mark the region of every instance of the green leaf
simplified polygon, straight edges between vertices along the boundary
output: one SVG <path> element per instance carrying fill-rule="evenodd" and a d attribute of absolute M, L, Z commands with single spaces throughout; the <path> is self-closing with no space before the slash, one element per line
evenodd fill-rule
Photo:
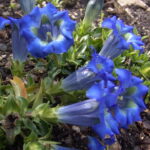
<path fill-rule="evenodd" d="M 28 109 L 28 104 L 29 104 L 27 99 L 26 99 L 22 97 L 17 97 L 16 99 L 16 103 L 17 102 L 19 107 L 21 111 L 22 112 L 20 112 L 23 116 L 25 113 Z"/>
<path fill-rule="evenodd" d="M 9 96 L 4 106 L 3 107 L 3 112 L 6 116 L 7 115 L 14 113 L 20 113 L 20 108 L 16 102 L 14 97 L 10 96 Z"/>
<path fill-rule="evenodd" d="M 25 138 L 25 142 L 23 143 L 33 142 L 38 140 L 38 136 L 37 135 L 34 131 L 31 131 L 30 135 L 26 137 Z"/>
<path fill-rule="evenodd" d="M 38 106 L 40 104 L 41 104 L 43 100 L 43 96 L 45 92 L 44 82 L 42 79 L 40 86 L 40 88 L 38 92 L 35 97 L 35 100 L 34 100 L 32 108 L 34 108 Z"/>
<path fill-rule="evenodd" d="M 32 113 L 32 115 L 34 118 L 38 117 L 43 120 L 47 122 L 56 123 L 57 121 L 57 114 L 56 113 L 57 107 L 51 108 L 49 108 L 49 105 L 44 103 L 42 104 L 41 104 L 34 109 Z"/>
<path fill-rule="evenodd" d="M 47 86 L 46 91 L 45 89 L 46 94 L 51 95 L 57 95 L 61 93 L 62 92 L 64 91 L 61 89 L 61 82 L 60 81 L 56 82 L 58 81 L 52 81 L 54 82 L 48 85 L 50 86 Z M 47 79 L 43 81 L 46 81 L 44 82 L 46 86 L 48 81 Z"/>
<path fill-rule="evenodd" d="M 24 127 L 25 125 L 26 129 L 28 129 L 33 132 L 35 133 L 33 134 L 40 135 L 40 132 L 37 127 L 33 122 L 34 121 L 27 118 L 25 119 L 23 119 Z"/>
<path fill-rule="evenodd" d="M 17 76 L 20 77 L 24 76 L 25 72 L 24 71 L 24 65 L 26 65 L 22 62 L 18 61 L 14 61 L 12 62 L 11 71 L 13 76 Z"/>
<path fill-rule="evenodd" d="M 24 144 L 23 149 L 24 150 L 45 150 L 45 148 L 41 143 L 37 142 L 30 142 L 26 144 Z"/>
<path fill-rule="evenodd" d="M 150 61 L 146 63 L 141 67 L 140 72 L 150 79 Z"/>

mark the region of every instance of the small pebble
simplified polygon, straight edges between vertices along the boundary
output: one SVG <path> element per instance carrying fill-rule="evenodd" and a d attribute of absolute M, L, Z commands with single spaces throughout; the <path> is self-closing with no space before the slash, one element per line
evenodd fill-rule
<path fill-rule="evenodd" d="M 11 14 L 7 11 L 6 11 L 1 14 L 4 16 L 9 16 Z"/>
<path fill-rule="evenodd" d="M 0 44 L 0 50 L 2 51 L 6 51 L 7 50 L 7 46 L 5 44 L 1 43 Z"/>
<path fill-rule="evenodd" d="M 78 133 L 80 133 L 80 128 L 77 126 L 72 126 L 72 129 L 76 131 Z"/>

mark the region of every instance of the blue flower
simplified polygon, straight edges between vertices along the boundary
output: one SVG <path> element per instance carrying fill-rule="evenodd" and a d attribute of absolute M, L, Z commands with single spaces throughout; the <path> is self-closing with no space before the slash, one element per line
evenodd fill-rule
<path fill-rule="evenodd" d="M 95 83 L 91 88 L 87 90 L 86 95 L 89 98 L 93 98 L 99 101 L 100 105 L 99 110 L 100 108 L 99 115 L 100 123 L 93 126 L 94 131 L 100 136 L 100 138 L 104 139 L 107 136 L 105 135 L 114 136 L 115 134 L 119 134 L 118 124 L 114 117 L 113 116 L 108 108 L 112 106 L 117 101 L 115 100 L 117 97 L 115 93 L 113 93 L 114 91 L 115 84 L 111 83 L 113 82 L 108 81 L 106 85 L 104 81 L 100 81 L 99 83 Z"/>
<path fill-rule="evenodd" d="M 87 100 L 73 104 L 67 106 L 63 106 L 57 109 L 55 113 L 56 113 L 57 117 L 59 122 L 65 123 L 78 125 L 85 126 L 91 126 L 96 124 L 99 123 L 99 116 L 98 118 L 99 110 L 99 102 L 93 99 L 89 99 L 91 100 Z"/>
<path fill-rule="evenodd" d="M 43 58 L 44 57 L 51 53 L 57 53 L 57 54 L 65 52 L 73 45 L 73 40 L 72 33 L 75 27 L 75 21 L 71 20 L 68 15 L 68 12 L 64 11 L 58 11 L 52 4 L 48 3 L 46 7 L 42 8 L 35 7 L 30 14 L 27 15 L 20 19 L 9 18 L 7 19 L 0 17 L 0 29 L 4 29 L 5 25 L 10 24 L 12 28 L 12 43 L 13 53 L 14 59 L 21 61 L 25 61 L 27 57 L 27 53 L 30 52 L 32 56 Z"/>
<path fill-rule="evenodd" d="M 133 31 L 133 27 L 131 26 L 125 25 L 122 20 L 117 19 L 116 15 L 115 17 L 114 15 L 112 18 L 107 18 L 103 21 L 102 26 L 102 27 L 112 29 L 113 30 L 113 34 L 117 36 L 119 35 L 123 35 L 129 32 L 132 32 Z"/>
<path fill-rule="evenodd" d="M 27 13 L 31 13 L 29 12 L 34 8 L 36 1 L 37 0 L 19 0 L 22 10 L 27 14 Z"/>
<path fill-rule="evenodd" d="M 4 29 L 5 26 L 10 24 L 10 20 L 0 17 L 0 29 Z"/>
<path fill-rule="evenodd" d="M 113 18 L 107 18 L 103 21 L 102 26 L 102 27 L 112 29 L 112 32 L 104 44 L 104 47 L 103 45 L 102 49 L 99 54 L 103 56 L 108 57 L 112 59 L 118 56 L 125 50 L 129 49 L 131 45 L 135 50 L 140 50 L 140 52 L 143 52 L 143 47 L 141 47 L 145 44 L 141 41 L 141 37 L 134 34 L 133 31 L 133 27 L 131 26 L 125 25 L 122 20 L 117 19 L 116 16 L 111 17 Z"/>
<path fill-rule="evenodd" d="M 94 81 L 98 80 L 95 76 L 95 74 L 90 70 L 85 67 L 81 67 L 83 68 L 80 68 L 74 72 L 72 73 L 64 79 L 62 81 L 62 86 L 63 90 L 68 91 L 79 90 L 90 87 L 91 85 L 91 83 L 96 82 Z"/>
<path fill-rule="evenodd" d="M 145 109 L 146 109 L 143 98 L 148 91 L 148 88 L 142 84 L 142 80 L 137 77 L 131 75 L 131 74 L 128 70 L 122 69 L 116 69 L 116 74 L 118 75 L 118 79 L 120 83 L 120 88 L 119 90 L 119 86 L 117 90 L 119 91 L 118 94 L 117 103 L 112 108 L 114 112 L 114 116 L 117 121 L 118 122 L 120 127 L 124 127 L 125 128 L 129 125 L 137 121 L 141 120 L 140 113 L 142 111 Z M 125 77 L 126 75 L 127 77 L 127 78 Z"/>
<path fill-rule="evenodd" d="M 143 49 L 144 44 L 141 39 L 141 37 L 136 35 L 132 33 L 129 33 L 125 34 L 125 39 L 128 41 L 126 42 L 130 44 L 128 45 L 130 45 L 134 48 L 132 49 L 139 50 L 140 50 L 140 53 L 143 53 L 144 51 L 144 47 Z"/>
<path fill-rule="evenodd" d="M 103 81 L 97 82 L 99 83 L 94 83 L 86 92 L 86 96 L 89 98 L 98 100 L 99 102 L 104 103 L 108 106 L 106 107 L 110 107 L 116 103 L 116 100 L 118 92 L 115 91 L 115 84 L 113 82 L 109 81 L 106 82 L 102 80 Z M 104 106 L 105 108 L 105 105 Z"/>
<path fill-rule="evenodd" d="M 97 141 L 99 140 L 93 137 L 89 136 L 89 138 L 88 136 L 89 142 L 88 146 L 89 150 L 105 150 L 106 147 L 99 142 L 101 141 Z"/>
<path fill-rule="evenodd" d="M 108 74 L 112 73 L 112 72 L 114 68 L 114 64 L 112 60 L 108 59 L 105 57 L 98 55 L 95 51 L 92 55 L 92 57 L 91 61 L 87 64 L 86 68 L 89 69 L 96 74 L 106 74 L 104 73 Z"/>
<path fill-rule="evenodd" d="M 90 62 L 84 67 L 78 69 L 78 70 L 71 74 L 66 78 L 62 81 L 62 88 L 66 91 L 78 90 L 82 89 L 86 89 L 90 87 L 94 82 L 102 80 L 102 79 L 106 81 L 107 79 L 112 80 L 114 80 L 114 78 L 111 73 L 112 73 L 114 66 L 114 65 L 113 61 L 109 59 L 99 55 L 98 54 L 94 52 L 92 56 L 92 58 Z"/>
<path fill-rule="evenodd" d="M 119 127 L 118 129 L 119 125 L 118 123 L 113 116 L 108 110 L 106 107 L 105 109 L 102 109 L 105 111 L 101 112 L 101 113 L 99 117 L 100 117 L 100 123 L 93 126 L 92 127 L 94 131 L 98 134 L 101 139 L 105 139 L 107 135 L 108 136 L 111 137 L 115 135 L 115 134 L 119 134 Z"/>
<path fill-rule="evenodd" d="M 65 52 L 73 45 L 73 40 L 72 33 L 75 27 L 75 21 L 71 20 L 68 15 L 68 11 L 58 11 L 51 3 L 47 3 L 46 7 L 41 8 L 35 7 L 30 14 L 26 15 L 22 19 L 18 20 L 20 27 L 20 32 L 22 36 L 26 39 L 28 45 L 28 50 L 33 56 L 42 58 L 46 56 L 51 53 L 57 53 L 57 54 Z"/>
<path fill-rule="evenodd" d="M 142 84 L 142 80 L 141 79 L 137 77 L 132 75 L 131 72 L 125 69 L 115 69 L 116 74 L 117 76 L 115 81 L 107 81 L 106 85 L 104 81 L 100 81 L 99 83 L 95 83 L 87 90 L 86 95 L 88 98 L 92 98 L 97 100 L 100 104 L 100 108 L 99 115 L 100 123 L 93 126 L 93 128 L 99 135 L 102 139 L 104 139 L 106 135 L 112 136 L 116 134 L 119 134 L 119 128 L 126 128 L 131 124 L 142 119 L 140 117 L 140 112 L 147 108 L 146 107 L 143 100 L 144 95 L 147 93 L 148 89 L 145 85 Z"/>
<path fill-rule="evenodd" d="M 23 36 L 21 36 L 19 30 L 20 32 L 20 28 L 19 25 L 17 21 L 17 19 L 10 18 L 6 19 L 5 19 L 1 17 L 0 18 L 0 29 L 2 29 L 7 25 L 11 25 L 12 31 L 12 46 L 13 56 L 14 60 L 17 60 L 22 62 L 26 60 L 28 51 L 27 50 L 27 44 Z"/>

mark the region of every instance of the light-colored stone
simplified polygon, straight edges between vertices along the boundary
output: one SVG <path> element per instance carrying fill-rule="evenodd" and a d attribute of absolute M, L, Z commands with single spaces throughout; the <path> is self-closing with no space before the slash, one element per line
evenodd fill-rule
<path fill-rule="evenodd" d="M 141 0 L 115 0 L 114 3 L 116 9 L 118 13 L 124 13 L 124 12 L 130 17 L 133 19 L 134 18 L 135 19 L 130 8 L 127 6 L 137 6 L 146 10 L 146 11 L 150 11 L 150 7 L 144 2 Z"/>
<path fill-rule="evenodd" d="M 77 126 L 72 126 L 72 129 L 78 133 L 80 133 L 80 128 Z"/>
<path fill-rule="evenodd" d="M 7 46 L 5 44 L 1 43 L 0 44 L 0 50 L 2 51 L 6 51 L 7 50 Z"/>
<path fill-rule="evenodd" d="M 121 147 L 119 143 L 117 142 L 119 141 L 116 142 L 110 146 L 109 147 L 110 150 L 121 150 Z"/>
<path fill-rule="evenodd" d="M 11 14 L 7 11 L 6 11 L 1 14 L 4 16 L 9 16 Z"/>
<path fill-rule="evenodd" d="M 117 1 L 120 5 L 120 6 L 124 7 L 132 5 L 138 6 L 142 8 L 146 9 L 149 7 L 141 0 L 117 0 Z"/>
<path fill-rule="evenodd" d="M 147 11 L 150 12 L 150 7 L 149 8 L 148 6 Z"/>

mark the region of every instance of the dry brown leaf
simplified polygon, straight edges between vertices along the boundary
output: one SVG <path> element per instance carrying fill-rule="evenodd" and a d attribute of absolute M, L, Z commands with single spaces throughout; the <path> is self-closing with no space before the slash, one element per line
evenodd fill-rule
<path fill-rule="evenodd" d="M 25 98 L 27 98 L 27 93 L 24 83 L 19 77 L 15 76 L 14 75 L 13 80 L 10 80 L 11 83 L 14 89 L 16 96 L 21 96 Z"/>

